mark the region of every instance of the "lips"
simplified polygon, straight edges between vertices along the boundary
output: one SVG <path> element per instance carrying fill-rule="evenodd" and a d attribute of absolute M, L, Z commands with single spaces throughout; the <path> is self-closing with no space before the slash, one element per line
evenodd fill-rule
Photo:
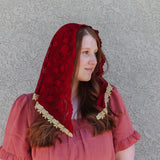
<path fill-rule="evenodd" d="M 93 70 L 93 68 L 86 68 L 84 69 L 90 72 L 94 71 Z"/>

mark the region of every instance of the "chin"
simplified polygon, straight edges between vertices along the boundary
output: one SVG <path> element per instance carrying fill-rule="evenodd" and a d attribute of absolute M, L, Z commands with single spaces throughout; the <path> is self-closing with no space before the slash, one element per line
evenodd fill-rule
<path fill-rule="evenodd" d="M 85 82 L 87 82 L 91 80 L 91 76 L 90 78 L 84 78 L 80 79 L 80 81 Z"/>

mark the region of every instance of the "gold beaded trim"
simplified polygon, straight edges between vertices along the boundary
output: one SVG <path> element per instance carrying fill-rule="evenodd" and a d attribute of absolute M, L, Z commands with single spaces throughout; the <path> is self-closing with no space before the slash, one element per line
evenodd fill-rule
<path fill-rule="evenodd" d="M 107 107 L 109 105 L 107 105 L 109 101 L 109 98 L 111 94 L 111 92 L 113 88 L 108 82 L 108 85 L 106 89 L 105 96 L 104 95 L 105 99 L 105 107 L 101 112 L 100 111 L 96 117 L 98 120 L 101 119 L 103 119 L 105 117 L 105 113 L 107 116 L 108 112 Z"/>
<path fill-rule="evenodd" d="M 52 123 L 54 127 L 58 128 L 63 132 L 70 137 L 73 137 L 73 134 L 67 129 L 57 120 L 51 115 L 50 115 L 48 111 L 44 109 L 44 107 L 37 102 L 36 103 L 35 108 L 41 115 L 42 113 L 42 117 L 48 120 L 48 122 Z M 34 93 L 33 96 L 34 97 L 31 99 L 36 100 L 38 99 L 38 95 Z"/>

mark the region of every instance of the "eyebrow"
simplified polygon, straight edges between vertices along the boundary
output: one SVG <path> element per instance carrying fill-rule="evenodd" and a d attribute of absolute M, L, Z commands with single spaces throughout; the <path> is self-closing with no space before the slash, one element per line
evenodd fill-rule
<path fill-rule="evenodd" d="M 84 48 L 86 47 L 82 48 L 81 50 L 88 49 L 89 50 L 91 48 Z M 97 53 L 98 49 L 98 48 L 95 49 Z"/>

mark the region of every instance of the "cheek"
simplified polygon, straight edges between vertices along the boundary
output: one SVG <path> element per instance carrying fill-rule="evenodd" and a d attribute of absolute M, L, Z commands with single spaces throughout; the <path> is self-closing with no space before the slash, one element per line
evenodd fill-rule
<path fill-rule="evenodd" d="M 83 56 L 80 56 L 80 62 L 79 66 L 82 67 L 87 63 L 87 58 Z"/>

